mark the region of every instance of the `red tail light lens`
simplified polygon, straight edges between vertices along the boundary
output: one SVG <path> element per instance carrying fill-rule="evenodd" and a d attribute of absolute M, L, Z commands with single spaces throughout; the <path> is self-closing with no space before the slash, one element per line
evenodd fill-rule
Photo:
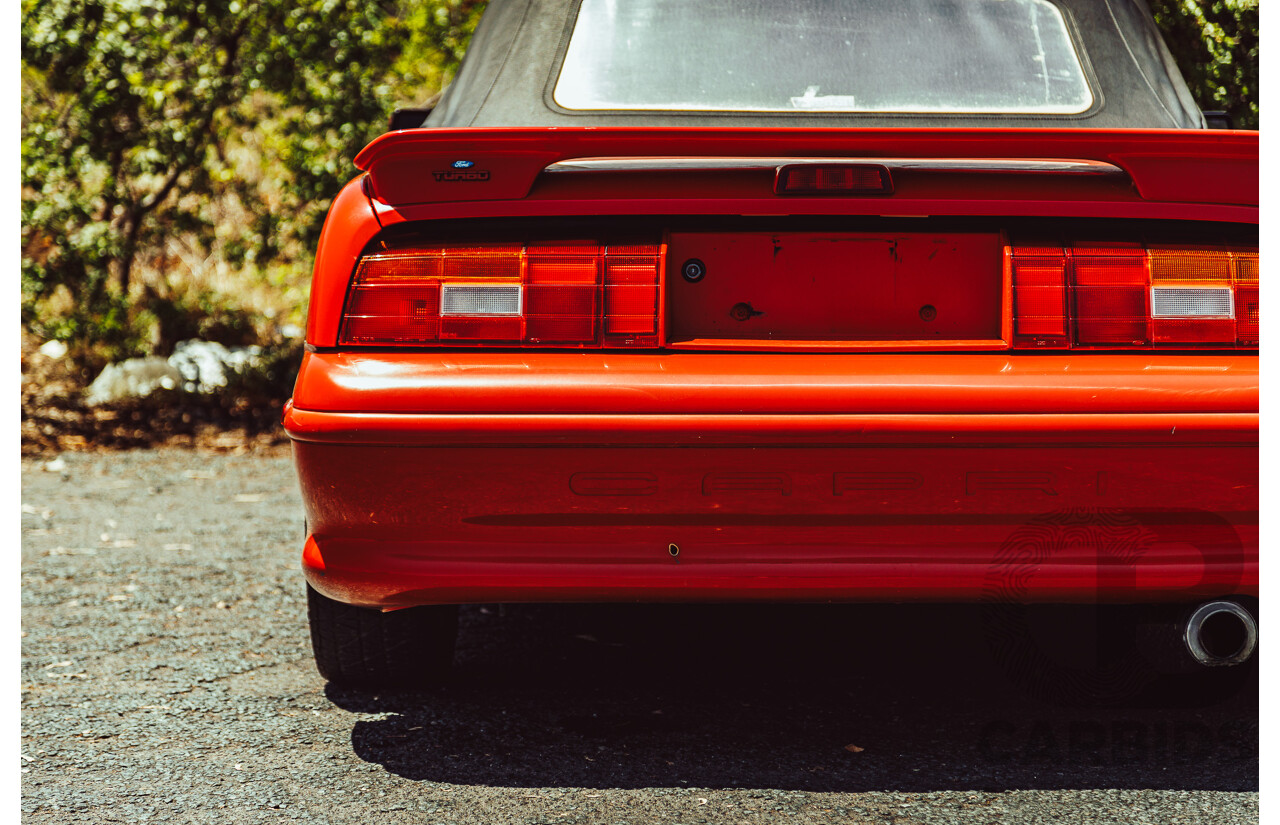
<path fill-rule="evenodd" d="M 1061 248 L 1043 247 L 1020 247 L 1009 258 L 1012 271 L 1012 285 L 1016 310 L 1014 328 L 1015 342 L 1025 346 L 1041 348 L 1062 348 L 1068 346 L 1068 330 L 1069 316 L 1067 306 L 1068 294 L 1066 282 L 1066 256 Z"/>
<path fill-rule="evenodd" d="M 1146 247 L 1135 244 L 1077 245 L 1066 247 L 1013 246 L 1007 249 L 1014 303 L 1014 348 L 1253 348 L 1258 346 L 1258 254 L 1256 248 Z"/>
<path fill-rule="evenodd" d="M 1150 341 L 1148 327 L 1148 281 L 1146 255 L 1141 246 L 1081 247 L 1071 250 L 1072 288 L 1074 301 L 1075 343 L 1082 345 L 1127 347 L 1147 345 Z"/>
<path fill-rule="evenodd" d="M 658 342 L 658 300 L 664 247 L 658 244 L 612 246 L 591 242 L 416 247 L 377 253 L 361 259 L 349 290 L 340 339 L 341 344 L 565 346 L 570 347 L 655 347 Z"/>
<path fill-rule="evenodd" d="M 1254 252 L 1236 252 L 1234 259 L 1235 268 L 1233 274 L 1234 279 L 1237 344 L 1242 347 L 1257 347 L 1259 342 L 1258 297 L 1258 254 Z"/>

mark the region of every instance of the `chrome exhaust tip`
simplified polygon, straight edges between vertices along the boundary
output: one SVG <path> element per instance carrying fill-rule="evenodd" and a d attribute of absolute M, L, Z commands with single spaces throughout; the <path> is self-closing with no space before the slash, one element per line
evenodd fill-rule
<path fill-rule="evenodd" d="M 1188 651 L 1197 662 L 1205 666 L 1228 666 L 1240 664 L 1248 660 L 1253 654 L 1257 644 L 1258 633 L 1256 619 L 1244 608 L 1233 601 L 1219 600 L 1200 605 L 1187 620 L 1183 634 L 1183 640 Z"/>

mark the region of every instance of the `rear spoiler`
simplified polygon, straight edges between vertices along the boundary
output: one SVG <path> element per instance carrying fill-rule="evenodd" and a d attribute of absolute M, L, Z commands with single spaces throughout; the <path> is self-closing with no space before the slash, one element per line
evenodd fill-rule
<path fill-rule="evenodd" d="M 355 158 L 356 167 L 369 172 L 370 195 L 390 205 L 525 198 L 538 176 L 545 172 L 648 170 L 657 168 L 764 168 L 759 164 L 859 160 L 942 170 L 1000 173 L 1126 174 L 1143 200 L 1155 201 L 1256 206 L 1259 198 L 1257 131 L 1052 129 L 668 128 L 497 128 L 409 129 L 385 134 L 371 142 Z"/>

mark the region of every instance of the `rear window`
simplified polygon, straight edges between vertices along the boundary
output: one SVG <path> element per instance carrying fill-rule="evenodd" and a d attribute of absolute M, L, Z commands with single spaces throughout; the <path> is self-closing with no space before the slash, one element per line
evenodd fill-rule
<path fill-rule="evenodd" d="M 1094 100 L 1061 10 L 1046 0 L 790 0 L 785 3 L 745 0 L 582 0 L 553 95 L 556 104 L 568 110 L 615 110 L 920 113 L 1077 114 L 1089 109 Z"/>

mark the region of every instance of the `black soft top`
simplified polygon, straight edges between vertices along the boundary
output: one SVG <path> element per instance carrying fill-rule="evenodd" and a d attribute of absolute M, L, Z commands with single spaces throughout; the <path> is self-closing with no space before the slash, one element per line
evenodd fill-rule
<path fill-rule="evenodd" d="M 551 97 L 582 0 L 490 0 L 454 82 L 446 89 L 424 125 L 429 127 L 584 126 L 647 126 L 948 127 L 1157 128 L 1204 128 L 1204 120 L 1160 35 L 1144 0 L 1052 0 L 1065 16 L 1084 65 L 1094 104 L 1082 114 L 918 114 L 798 111 L 789 112 L 679 111 L 572 111 L 559 107 Z M 788 2 L 778 0 L 778 15 L 787 15 Z"/>

